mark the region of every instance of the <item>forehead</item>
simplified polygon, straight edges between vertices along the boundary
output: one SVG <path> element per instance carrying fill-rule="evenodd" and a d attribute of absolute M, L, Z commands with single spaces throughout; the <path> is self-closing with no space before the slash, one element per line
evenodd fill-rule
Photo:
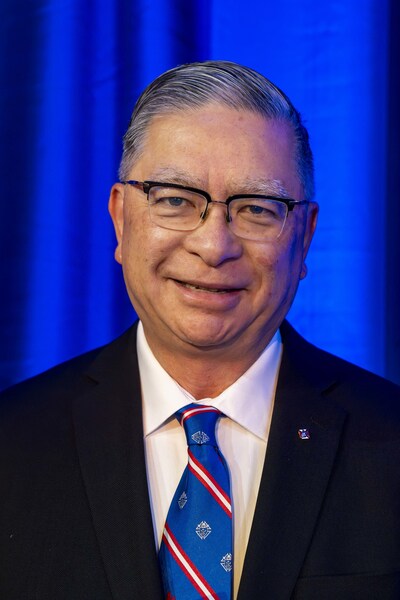
<path fill-rule="evenodd" d="M 135 177 L 163 181 L 171 181 L 197 187 L 204 187 L 223 179 L 226 185 L 239 187 L 247 183 L 262 180 L 274 180 L 286 190 L 289 196 L 298 193 L 298 185 L 295 138 L 292 127 L 289 123 L 279 120 L 268 119 L 257 113 L 246 110 L 239 110 L 217 104 L 209 104 L 197 109 L 183 111 L 155 116 L 148 126 L 140 154 L 133 168 Z"/>

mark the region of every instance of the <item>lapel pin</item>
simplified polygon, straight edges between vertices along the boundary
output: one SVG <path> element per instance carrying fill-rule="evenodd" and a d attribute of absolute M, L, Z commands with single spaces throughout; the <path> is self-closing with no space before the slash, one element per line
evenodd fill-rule
<path fill-rule="evenodd" d="M 305 428 L 301 428 L 303 429 L 299 429 L 297 433 L 300 440 L 309 440 L 311 436 L 309 430 Z"/>

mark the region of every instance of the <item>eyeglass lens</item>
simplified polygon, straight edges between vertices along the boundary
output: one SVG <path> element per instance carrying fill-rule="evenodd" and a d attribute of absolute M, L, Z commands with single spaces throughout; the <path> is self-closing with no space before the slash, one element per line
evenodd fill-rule
<path fill-rule="evenodd" d="M 207 208 L 207 199 L 201 194 L 183 189 L 170 187 L 152 186 L 149 191 L 149 204 L 150 216 L 153 223 L 165 228 L 180 231 L 189 231 L 195 229 L 205 217 L 205 212 Z M 287 207 L 283 202 L 266 199 L 253 198 L 239 198 L 232 200 L 228 205 L 230 226 L 233 232 L 240 237 L 256 240 L 265 240 L 278 238 L 283 228 L 287 215 Z"/>

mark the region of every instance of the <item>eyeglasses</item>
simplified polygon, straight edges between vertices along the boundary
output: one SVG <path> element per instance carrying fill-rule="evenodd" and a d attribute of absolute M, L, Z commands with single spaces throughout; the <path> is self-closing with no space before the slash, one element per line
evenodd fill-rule
<path fill-rule="evenodd" d="M 198 189 L 177 184 L 164 183 L 149 181 L 126 180 L 120 183 L 132 186 L 147 194 L 150 219 L 156 225 L 166 229 L 180 231 L 191 231 L 195 229 L 206 219 L 210 204 L 219 204 L 226 207 L 226 220 L 234 234 L 242 238 L 255 241 L 261 241 L 276 240 L 282 233 L 288 214 L 295 206 L 309 203 L 305 200 L 299 201 L 287 198 L 255 194 L 244 194 L 232 195 L 224 201 L 212 200 L 210 195 L 206 192 Z"/>

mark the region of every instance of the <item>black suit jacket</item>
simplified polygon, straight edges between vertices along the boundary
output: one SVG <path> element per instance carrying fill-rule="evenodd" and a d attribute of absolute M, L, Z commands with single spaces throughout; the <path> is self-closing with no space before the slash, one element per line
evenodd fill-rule
<path fill-rule="evenodd" d="M 136 353 L 136 327 L 111 344 L 55 368 L 0 395 L 0 599 L 5 600 L 160 600 L 162 595 L 147 487 L 141 415 L 140 384 Z M 265 599 L 274 600 L 394 600 L 400 598 L 400 388 L 320 350 L 305 342 L 286 322 L 281 328 L 284 350 L 265 464 L 239 592 L 239 600 Z M 309 429 L 310 439 L 300 440 L 298 429 Z"/>

